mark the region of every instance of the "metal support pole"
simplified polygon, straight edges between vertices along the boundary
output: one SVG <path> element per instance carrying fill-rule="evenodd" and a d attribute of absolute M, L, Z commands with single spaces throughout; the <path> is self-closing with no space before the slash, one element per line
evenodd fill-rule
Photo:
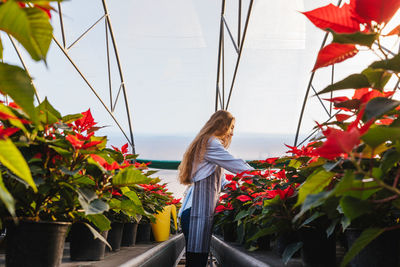
<path fill-rule="evenodd" d="M 242 53 L 244 45 L 244 43 L 247 31 L 249 20 L 251 13 L 252 8 L 254 1 L 255 0 L 250 0 L 247 16 L 245 26 L 241 43 L 238 57 L 236 63 L 235 69 L 232 81 L 228 98 L 226 108 L 227 110 L 230 102 L 231 96 L 235 81 Z"/>
<path fill-rule="evenodd" d="M 80 75 L 81 77 L 89 87 L 109 114 L 117 125 L 131 146 L 133 147 L 133 146 L 130 140 L 119 123 L 118 121 L 113 114 L 109 109 L 104 102 L 97 93 L 96 91 L 83 74 L 79 69 L 67 52 L 53 35 L 53 39 L 54 41 L 58 46 L 70 62 L 76 70 Z"/>
<path fill-rule="evenodd" d="M 129 125 L 131 143 L 132 149 L 132 153 L 135 154 L 135 150 L 133 134 L 130 112 L 126 90 L 120 62 L 119 56 L 115 39 L 110 19 L 108 13 L 108 11 L 105 0 L 102 0 L 104 10 L 106 14 L 106 19 L 108 24 L 113 45 L 117 63 L 123 91 L 126 109 L 127 116 Z"/>
<path fill-rule="evenodd" d="M 223 30 L 223 18 L 225 11 L 225 0 L 222 0 L 221 14 L 220 21 L 220 25 L 219 44 L 218 54 L 217 71 L 216 89 L 215 106 L 215 111 L 219 110 L 218 109 L 218 98 L 221 98 L 221 97 L 219 89 L 220 74 L 221 62 L 221 52 L 222 48 Z M 221 99 L 220 100 L 221 108 L 223 109 L 222 103 Z"/>
<path fill-rule="evenodd" d="M 64 29 L 63 18 L 61 6 L 61 4 L 62 3 L 58 2 L 58 9 L 60 21 L 61 32 L 62 34 L 63 46 L 65 49 L 66 45 L 66 41 Z"/>

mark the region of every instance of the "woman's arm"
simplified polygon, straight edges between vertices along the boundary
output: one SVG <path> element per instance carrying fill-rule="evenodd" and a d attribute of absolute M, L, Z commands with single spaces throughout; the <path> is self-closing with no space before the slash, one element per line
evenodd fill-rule
<path fill-rule="evenodd" d="M 210 141 L 205 154 L 204 159 L 207 161 L 214 163 L 223 168 L 233 173 L 240 173 L 244 171 L 251 170 L 255 170 L 251 166 L 241 159 L 235 158 L 225 149 L 217 138 L 215 138 Z"/>

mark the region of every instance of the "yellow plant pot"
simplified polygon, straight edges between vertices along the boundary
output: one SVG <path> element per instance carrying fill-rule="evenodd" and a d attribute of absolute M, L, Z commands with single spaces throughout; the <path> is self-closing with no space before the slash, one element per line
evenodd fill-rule
<path fill-rule="evenodd" d="M 172 213 L 174 221 L 175 227 L 176 229 L 177 227 L 176 212 L 176 207 L 173 205 L 169 205 L 165 207 L 164 207 L 163 211 L 155 215 L 156 219 L 155 223 L 151 224 L 154 237 L 155 241 L 160 242 L 165 241 L 169 239 L 171 214 Z"/>

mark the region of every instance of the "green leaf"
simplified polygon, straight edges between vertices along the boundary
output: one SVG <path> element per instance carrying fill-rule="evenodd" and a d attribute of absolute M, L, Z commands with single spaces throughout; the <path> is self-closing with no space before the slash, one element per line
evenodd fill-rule
<path fill-rule="evenodd" d="M 14 199 L 5 186 L 0 171 L 0 198 L 2 202 L 3 202 L 10 214 L 14 217 L 16 216 L 15 211 L 15 201 Z"/>
<path fill-rule="evenodd" d="M 121 210 L 127 213 L 132 216 L 137 215 L 135 214 L 140 214 L 145 215 L 144 210 L 142 206 L 138 206 L 131 200 L 126 200 L 126 199 L 121 201 Z"/>
<path fill-rule="evenodd" d="M 297 202 L 295 206 L 297 206 L 303 203 L 306 198 L 309 194 L 315 194 L 321 192 L 331 181 L 335 173 L 317 169 L 317 170 L 313 172 L 301 186 L 299 191 L 298 198 Z"/>
<path fill-rule="evenodd" d="M 369 66 L 370 68 L 379 69 L 389 70 L 395 72 L 400 72 L 400 55 L 396 55 L 392 58 L 387 60 L 383 60 L 374 62 Z"/>
<path fill-rule="evenodd" d="M 385 231 L 383 230 L 385 229 L 373 228 L 369 228 L 365 230 L 364 230 L 360 236 L 353 244 L 349 250 L 345 255 L 343 260 L 340 266 L 343 267 L 347 266 L 350 261 L 365 247 L 372 241 Z"/>
<path fill-rule="evenodd" d="M 370 87 L 370 84 L 366 76 L 362 74 L 353 74 L 340 81 L 328 86 L 324 89 L 322 91 L 318 92 L 318 95 L 321 94 L 344 89 L 357 89 L 361 88 Z"/>
<path fill-rule="evenodd" d="M 395 150 L 391 150 L 387 152 L 386 152 L 383 157 L 382 160 L 380 167 L 384 173 L 385 173 L 393 167 L 396 163 L 400 161 L 400 153 Z"/>
<path fill-rule="evenodd" d="M 136 169 L 133 167 L 128 167 L 119 172 L 118 174 L 113 177 L 112 182 L 113 185 L 123 186 L 127 186 L 135 184 L 145 184 L 151 181 L 151 179 L 142 174 L 140 170 Z"/>
<path fill-rule="evenodd" d="M 367 133 L 362 136 L 361 139 L 367 144 L 373 148 L 377 147 L 383 143 L 390 140 L 391 141 L 400 140 L 400 127 L 398 128 L 392 128 L 380 126 L 376 126 L 378 127 L 370 128 Z"/>
<path fill-rule="evenodd" d="M 21 153 L 10 139 L 0 140 L 0 162 L 12 172 L 23 180 L 32 187 L 35 192 L 37 192 L 37 188 L 31 175 L 29 167 Z"/>
<path fill-rule="evenodd" d="M 363 74 L 366 76 L 370 84 L 370 87 L 381 91 L 385 88 L 384 87 L 390 79 L 392 75 L 392 74 L 386 71 L 382 70 L 378 70 L 370 68 L 366 68 L 362 73 Z"/>
<path fill-rule="evenodd" d="M 332 42 L 336 43 L 347 44 L 357 44 L 369 47 L 371 47 L 374 42 L 379 36 L 377 33 L 365 33 L 359 32 L 348 34 L 339 34 L 334 32 L 330 30 L 333 36 L 333 38 Z"/>
<path fill-rule="evenodd" d="M 289 164 L 289 167 L 293 167 L 293 168 L 297 169 L 302 165 L 301 161 L 300 161 L 293 159 L 292 159 Z"/>
<path fill-rule="evenodd" d="M 47 97 L 40 103 L 40 105 L 36 107 L 37 112 L 39 116 L 40 121 L 45 124 L 47 125 L 49 124 L 53 124 L 57 122 L 61 119 L 61 114 L 48 102 Z"/>
<path fill-rule="evenodd" d="M 332 220 L 330 225 L 327 229 L 326 231 L 328 239 L 331 235 L 332 235 L 335 229 L 338 222 L 339 222 L 339 218 Z"/>
<path fill-rule="evenodd" d="M 1 35 L 0 38 L 0 60 L 3 60 L 3 52 L 4 48 L 2 42 Z"/>
<path fill-rule="evenodd" d="M 84 116 L 80 113 L 76 114 L 71 114 L 64 116 L 63 116 L 61 120 L 65 123 L 70 123 L 75 121 L 83 117 Z"/>
<path fill-rule="evenodd" d="M 26 13 L 31 31 L 31 42 L 33 47 L 37 50 L 39 55 L 40 55 L 41 59 L 45 59 L 51 43 L 53 35 L 53 29 L 50 23 L 49 17 L 46 13 L 41 10 L 37 8 L 25 8 L 22 10 Z"/>
<path fill-rule="evenodd" d="M 101 231 L 105 231 L 111 229 L 111 223 L 109 219 L 103 214 L 94 214 L 92 215 L 87 215 L 86 217 L 88 220 L 90 222 Z"/>
<path fill-rule="evenodd" d="M 96 199 L 92 201 L 91 201 L 87 209 L 85 209 L 85 213 L 86 215 L 93 214 L 100 214 L 104 212 L 109 210 L 109 208 L 108 204 L 104 201 L 100 199 Z"/>
<path fill-rule="evenodd" d="M 21 9 L 15 1 L 8 1 L 0 6 L 0 29 L 12 35 L 17 41 L 21 43 L 31 56 L 35 60 L 39 61 L 45 58 L 52 39 L 52 27 L 46 14 L 42 10 L 35 8 L 27 8 Z"/>
<path fill-rule="evenodd" d="M 347 196 L 343 196 L 340 201 L 340 205 L 345 216 L 352 220 L 370 211 L 371 211 L 371 206 L 368 201 L 362 200 L 353 197 Z"/>
<path fill-rule="evenodd" d="M 27 131 L 23 123 L 18 119 L 8 119 L 8 120 L 10 123 L 12 125 L 23 130 L 24 132 L 28 132 Z M 8 107 L 0 103 L 0 111 L 8 115 L 16 117 L 13 111 Z"/>
<path fill-rule="evenodd" d="M 250 238 L 246 240 L 248 241 L 252 241 L 264 236 L 272 234 L 277 232 L 277 226 L 273 225 L 272 226 L 264 228 L 260 230 L 254 235 Z"/>
<path fill-rule="evenodd" d="M 33 122 L 37 123 L 37 114 L 33 103 L 34 101 L 34 89 L 31 83 L 31 79 L 26 72 L 22 69 L 16 66 L 9 65 L 4 63 L 0 63 L 0 92 L 9 96 L 14 100 L 16 104 L 20 106 Z"/>
<path fill-rule="evenodd" d="M 122 194 L 127 197 L 134 202 L 134 204 L 138 206 L 142 206 L 142 203 L 136 193 L 137 192 L 132 191 L 128 191 Z"/>
<path fill-rule="evenodd" d="M 294 217 L 293 221 L 295 221 L 299 219 L 304 213 L 313 208 L 315 208 L 323 204 L 326 199 L 331 195 L 331 192 L 326 192 L 324 191 L 317 194 L 308 194 L 301 207 L 301 208 L 300 212 Z"/>
<path fill-rule="evenodd" d="M 285 249 L 285 250 L 282 255 L 282 259 L 285 265 L 286 265 L 294 254 L 303 246 L 303 242 L 296 242 L 298 243 L 293 243 L 288 245 Z"/>
<path fill-rule="evenodd" d="M 59 154 L 65 157 L 69 157 L 72 156 L 73 153 L 63 148 L 61 148 L 57 146 L 49 145 L 49 147 L 53 149 Z"/>
<path fill-rule="evenodd" d="M 390 99 L 383 97 L 377 97 L 375 98 L 374 98 L 368 102 L 365 109 L 365 113 L 363 119 L 364 121 L 368 121 L 373 118 L 377 119 L 379 118 L 388 112 L 394 109 L 398 106 L 400 105 L 400 101 L 398 101 Z"/>
<path fill-rule="evenodd" d="M 239 212 L 236 216 L 234 220 L 235 221 L 237 221 L 249 215 L 250 214 L 250 210 L 243 210 Z"/>
<path fill-rule="evenodd" d="M 92 233 L 94 237 L 94 239 L 98 239 L 97 238 L 107 245 L 111 250 L 112 248 L 105 238 L 93 228 L 93 227 L 86 223 L 84 223 L 89 229 Z"/>
<path fill-rule="evenodd" d="M 302 223 L 300 227 L 302 227 L 310 223 L 320 217 L 324 215 L 324 214 L 319 212 L 315 212 L 313 215 L 308 218 Z"/>

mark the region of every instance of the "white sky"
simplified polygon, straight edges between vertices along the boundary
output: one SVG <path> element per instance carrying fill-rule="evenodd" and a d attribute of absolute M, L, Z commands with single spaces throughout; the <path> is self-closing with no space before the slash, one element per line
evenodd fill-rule
<path fill-rule="evenodd" d="M 214 111 L 218 37 L 221 0 L 125 0 L 121 1 L 108 1 L 110 16 L 120 55 L 132 118 L 134 134 L 178 135 L 197 132 Z M 294 136 L 306 88 L 324 33 L 312 25 L 299 11 L 305 11 L 330 3 L 325 0 L 281 0 L 277 1 L 255 0 L 247 37 L 229 109 L 237 119 L 236 128 L 237 133 L 290 134 Z M 95 118 L 101 125 L 111 125 L 103 130 L 104 134 L 117 134 L 118 130 L 110 117 L 55 44 L 53 42 L 48 57 L 48 69 L 43 64 L 30 61 L 28 55 L 24 56 L 41 98 L 48 97 L 51 103 L 64 114 L 81 112 L 90 107 Z M 70 54 L 108 105 L 109 101 L 105 47 L 105 27 L 102 21 L 89 34 L 70 50 Z M 64 22 L 66 27 L 67 45 L 71 43 L 103 14 L 101 0 L 71 1 L 63 3 Z M 362 55 L 335 66 L 335 81 L 366 67 L 374 58 Z M 327 117 L 316 98 L 309 98 L 301 132 L 308 133 L 314 125 L 314 121 L 324 121 Z M 316 71 L 314 86 L 318 92 L 330 83 L 330 67 Z M 230 40 L 227 33 L 225 37 L 227 58 L 226 74 L 228 90 L 235 60 L 233 49 L 229 48 Z M 226 17 L 236 37 L 237 1 L 227 1 Z M 19 64 L 16 55 L 3 34 L 5 62 Z M 121 99 L 115 113 L 128 133 L 124 107 Z M 55 36 L 61 41 L 58 17 L 55 13 L 52 20 L 55 30 Z M 113 86 L 115 95 L 119 85 L 115 62 L 113 62 Z M 247 12 L 248 0 L 243 0 L 243 21 Z M 398 49 L 393 45 L 387 48 Z"/>

